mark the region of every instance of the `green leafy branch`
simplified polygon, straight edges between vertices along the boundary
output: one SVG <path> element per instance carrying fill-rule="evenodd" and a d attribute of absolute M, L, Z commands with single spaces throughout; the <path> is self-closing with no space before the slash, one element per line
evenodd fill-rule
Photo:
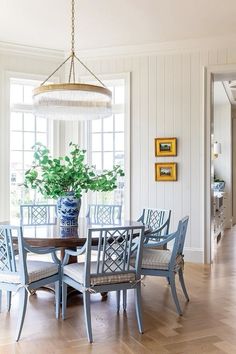
<path fill-rule="evenodd" d="M 34 161 L 31 169 L 25 172 L 25 177 L 24 186 L 38 191 L 45 197 L 55 199 L 73 191 L 76 197 L 80 198 L 83 192 L 92 191 L 112 191 L 118 186 L 116 185 L 118 176 L 124 176 L 124 172 L 118 165 L 114 166 L 112 170 L 104 170 L 102 173 L 98 174 L 93 166 L 88 166 L 85 162 L 85 155 L 86 151 L 79 148 L 77 144 L 70 143 L 71 150 L 68 156 L 55 158 L 51 157 L 50 152 L 45 146 L 40 143 L 36 143 L 34 146 Z"/>

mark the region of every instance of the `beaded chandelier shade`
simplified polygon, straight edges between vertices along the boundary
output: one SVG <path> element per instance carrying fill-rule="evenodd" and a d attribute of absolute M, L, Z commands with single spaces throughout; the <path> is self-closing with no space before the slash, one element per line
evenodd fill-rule
<path fill-rule="evenodd" d="M 36 115 L 45 117 L 50 119 L 65 120 L 89 120 L 109 116 L 111 113 L 111 102 L 112 96 L 111 92 L 95 74 L 76 56 L 74 47 L 75 25 L 75 0 L 72 0 L 71 4 L 72 12 L 71 50 L 71 54 L 54 70 L 40 86 L 34 89 L 33 94 L 34 111 Z M 75 81 L 75 62 L 77 62 L 85 68 L 86 70 L 100 85 L 80 83 Z M 56 84 L 48 84 L 49 79 L 65 65 L 69 62 L 69 73 L 68 82 Z"/>

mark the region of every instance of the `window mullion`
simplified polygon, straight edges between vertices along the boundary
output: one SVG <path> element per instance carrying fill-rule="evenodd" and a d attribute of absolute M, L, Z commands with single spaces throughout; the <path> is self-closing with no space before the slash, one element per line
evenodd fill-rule
<path fill-rule="evenodd" d="M 37 201 L 37 192 L 30 190 L 26 191 L 22 188 L 19 189 L 18 182 L 23 182 L 24 174 L 30 164 L 31 156 L 31 144 L 33 145 L 42 137 L 48 146 L 49 140 L 49 125 L 47 121 L 42 130 L 39 125 L 41 135 L 38 138 L 38 127 L 36 117 L 33 113 L 33 106 L 30 101 L 31 91 L 34 86 L 29 80 L 11 79 L 10 80 L 11 121 L 14 114 L 21 114 L 21 127 L 18 123 L 16 131 L 11 123 L 10 130 L 11 147 L 10 150 L 10 164 L 11 162 L 10 171 L 11 175 L 10 190 L 11 199 L 10 203 L 11 213 L 11 217 L 15 218 L 19 217 L 19 203 Z M 17 160 L 17 156 L 11 155 L 16 151 L 21 152 L 21 162 Z M 18 131 L 19 135 L 16 140 L 13 140 L 13 133 Z M 40 82 L 34 82 L 36 87 Z M 34 123 L 34 126 L 30 126 Z"/>

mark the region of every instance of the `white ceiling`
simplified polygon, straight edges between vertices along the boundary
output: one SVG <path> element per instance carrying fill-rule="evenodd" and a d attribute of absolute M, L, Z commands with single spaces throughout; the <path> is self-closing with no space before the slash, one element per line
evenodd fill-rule
<path fill-rule="evenodd" d="M 131 45 L 137 45 L 194 38 L 211 37 L 236 34 L 236 0 L 76 0 L 78 4 L 78 11 L 76 16 L 77 28 L 76 48 L 83 49 L 90 49 Z M 45 48 L 66 50 L 70 49 L 70 0 L 0 0 L 0 41 Z"/>

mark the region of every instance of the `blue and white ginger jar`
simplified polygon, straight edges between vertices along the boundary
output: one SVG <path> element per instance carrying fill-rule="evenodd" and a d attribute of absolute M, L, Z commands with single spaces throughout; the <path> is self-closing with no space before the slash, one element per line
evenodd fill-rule
<path fill-rule="evenodd" d="M 77 226 L 78 224 L 78 216 L 80 211 L 81 205 L 81 201 L 80 197 L 79 199 L 74 196 L 74 192 L 69 192 L 65 195 L 67 196 L 60 197 L 57 201 L 57 214 L 60 219 L 60 225 L 63 226 Z"/>

